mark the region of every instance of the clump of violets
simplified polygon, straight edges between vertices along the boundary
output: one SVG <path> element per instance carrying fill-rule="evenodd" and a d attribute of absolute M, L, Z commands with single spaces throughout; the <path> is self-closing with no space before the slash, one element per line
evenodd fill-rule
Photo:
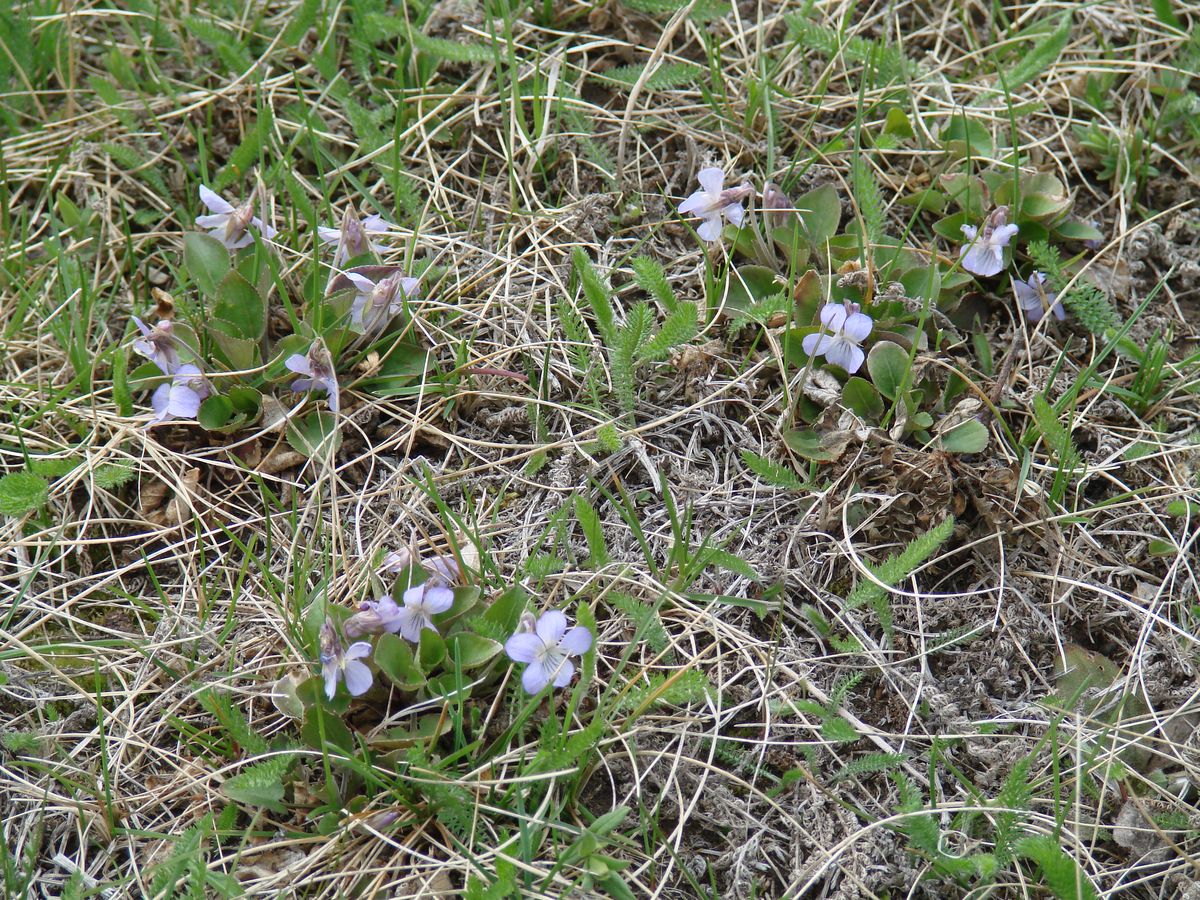
<path fill-rule="evenodd" d="M 737 227 L 741 226 L 747 214 L 741 202 L 754 192 L 750 184 L 744 183 L 728 189 L 724 188 L 724 173 L 720 168 L 710 167 L 701 170 L 696 174 L 702 190 L 694 192 L 677 207 L 680 214 L 698 216 L 703 220 L 697 229 L 698 236 L 707 243 L 720 240 L 724 219 Z"/>
<path fill-rule="evenodd" d="M 173 375 L 179 368 L 181 363 L 178 351 L 178 341 L 173 332 L 173 322 L 168 319 L 160 320 L 153 329 L 142 320 L 134 315 L 133 320 L 142 336 L 132 344 L 133 349 L 153 362 L 167 375 Z"/>
<path fill-rule="evenodd" d="M 1057 293 L 1045 290 L 1046 277 L 1045 273 L 1034 271 L 1026 281 L 1014 280 L 1014 289 L 1017 300 L 1029 321 L 1038 324 L 1048 310 L 1057 320 L 1063 321 L 1067 315 L 1063 305 L 1057 298 Z"/>
<path fill-rule="evenodd" d="M 974 226 L 966 225 L 960 227 L 968 242 L 960 248 L 962 266 L 965 270 L 978 276 L 989 277 L 1000 273 L 1004 267 L 1004 250 L 1018 231 L 1018 226 L 1007 223 L 1008 209 L 1005 205 L 994 209 L 984 221 L 982 231 Z"/>
<path fill-rule="evenodd" d="M 822 325 L 828 332 L 823 331 L 805 336 L 802 342 L 803 349 L 810 357 L 823 356 L 830 362 L 841 367 L 849 374 L 857 372 L 866 358 L 860 345 L 869 335 L 873 328 L 873 319 L 860 311 L 859 304 L 848 302 L 844 304 L 827 303 L 821 308 L 820 317 Z"/>
<path fill-rule="evenodd" d="M 355 637 L 370 633 L 379 634 L 384 632 L 399 633 L 401 637 L 413 643 L 419 643 L 421 632 L 426 629 L 438 632 L 432 617 L 450 609 L 454 601 L 453 591 L 441 583 L 430 581 L 408 588 L 402 596 L 403 605 L 397 604 L 390 595 L 385 595 L 377 601 L 364 601 L 359 607 L 359 611 L 346 624 L 346 635 Z"/>
<path fill-rule="evenodd" d="M 336 692 L 338 680 L 343 680 L 351 696 L 359 696 L 371 688 L 373 677 L 370 669 L 360 660 L 369 656 L 372 650 L 370 643 L 359 641 L 344 647 L 333 624 L 327 620 L 320 629 L 320 656 L 326 696 L 332 700 Z"/>
<path fill-rule="evenodd" d="M 352 207 L 348 207 L 338 228 L 318 226 L 318 239 L 325 244 L 336 244 L 336 250 L 333 262 L 334 267 L 341 267 L 347 260 L 377 251 L 377 247 L 372 241 L 370 236 L 386 234 L 391 225 L 378 214 L 369 215 L 364 219 L 359 219 Z"/>
<path fill-rule="evenodd" d="M 331 411 L 338 412 L 339 406 L 339 387 L 331 357 L 323 342 L 318 339 L 311 345 L 307 355 L 295 354 L 285 360 L 285 366 L 294 373 L 304 376 L 293 381 L 290 389 L 295 392 L 322 390 L 326 392 L 328 405 Z"/>
<path fill-rule="evenodd" d="M 461 568 L 456 558 L 450 555 L 440 555 L 421 560 L 420 564 L 429 575 L 428 583 L 440 583 L 447 586 L 457 583 L 461 576 Z M 407 547 L 387 552 L 380 564 L 378 572 L 396 575 L 410 567 L 414 561 L 413 555 Z"/>
<path fill-rule="evenodd" d="M 505 645 L 505 651 L 512 660 L 528 664 L 522 675 L 522 685 L 527 694 L 537 694 L 550 683 L 556 688 L 567 686 L 575 672 L 575 665 L 570 658 L 580 656 L 589 650 L 592 644 L 592 634 L 586 627 L 577 625 L 569 630 L 566 616 L 561 611 L 549 610 L 535 621 L 530 613 L 523 616 L 520 630 L 509 638 Z"/>
<path fill-rule="evenodd" d="M 178 365 L 172 374 L 171 380 L 157 387 L 151 397 L 151 404 L 155 414 L 148 427 L 176 420 L 194 420 L 197 416 L 202 402 L 209 396 L 210 390 L 198 366 L 191 364 Z"/>
<path fill-rule="evenodd" d="M 405 276 L 402 272 L 396 271 L 376 282 L 359 273 L 349 272 L 345 275 L 354 285 L 357 292 L 351 307 L 351 321 L 368 331 L 382 325 L 402 311 L 404 299 L 414 297 L 419 283 L 418 279 Z"/>
<path fill-rule="evenodd" d="M 212 214 L 198 216 L 195 223 L 200 227 L 207 230 L 228 249 L 235 250 L 248 246 L 255 240 L 249 230 L 251 225 L 267 240 L 274 238 L 279 231 L 255 216 L 253 201 L 248 201 L 243 205 L 236 207 L 202 183 L 199 192 L 201 200 Z"/>

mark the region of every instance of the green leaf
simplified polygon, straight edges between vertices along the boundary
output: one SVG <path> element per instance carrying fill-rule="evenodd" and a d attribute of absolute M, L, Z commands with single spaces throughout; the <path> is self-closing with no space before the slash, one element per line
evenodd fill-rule
<path fill-rule="evenodd" d="M 796 210 L 809 244 L 818 249 L 836 233 L 841 219 L 842 207 L 837 191 L 831 183 L 827 183 L 800 196 L 795 203 Z"/>
<path fill-rule="evenodd" d="M 280 754 L 246 768 L 239 774 L 225 780 L 220 786 L 221 792 L 236 802 L 257 807 L 263 807 L 278 813 L 286 813 L 286 808 L 282 802 L 285 791 L 283 779 L 291 765 L 293 758 L 292 754 Z"/>
<path fill-rule="evenodd" d="M 311 458 L 333 454 L 341 445 L 341 434 L 337 426 L 337 419 L 332 413 L 322 410 L 313 413 L 299 420 L 289 420 L 286 433 L 288 442 L 295 450 Z"/>
<path fill-rule="evenodd" d="M 573 254 L 573 261 L 585 295 L 594 314 L 601 337 L 606 346 L 611 347 L 616 338 L 615 316 L 611 299 L 611 292 L 583 250 L 577 246 Z"/>
<path fill-rule="evenodd" d="M 207 430 L 214 431 L 218 430 L 225 426 L 235 412 L 232 402 L 226 396 L 214 394 L 201 403 L 197 417 L 199 424 Z"/>
<path fill-rule="evenodd" d="M 844 447 L 828 446 L 823 442 L 822 435 L 815 431 L 808 429 L 794 429 L 783 433 L 782 437 L 785 443 L 792 451 L 805 458 L 820 462 L 830 462 L 839 458 Z"/>
<path fill-rule="evenodd" d="M 855 728 L 847 721 L 839 715 L 834 713 L 827 715 L 822 724 L 821 734 L 824 739 L 836 743 L 844 743 L 857 740 L 859 735 Z"/>
<path fill-rule="evenodd" d="M 679 304 L 669 313 L 656 334 L 638 350 L 637 361 L 654 361 L 664 359 L 677 347 L 687 344 L 699 333 L 698 311 L 695 303 L 685 302 Z"/>
<path fill-rule="evenodd" d="M 1035 861 L 1041 871 L 1048 887 L 1058 900 L 1096 900 L 1098 894 L 1091 880 L 1083 870 L 1076 859 L 1068 855 L 1054 838 L 1046 835 L 1025 837 L 1016 844 L 1017 855 Z"/>
<path fill-rule="evenodd" d="M 755 265 L 744 265 L 731 270 L 726 279 L 727 288 L 725 292 L 724 301 L 726 310 L 744 311 L 749 310 L 783 290 L 785 285 L 777 279 L 776 273 L 771 268 Z"/>
<path fill-rule="evenodd" d="M 661 264 L 650 256 L 639 256 L 632 259 L 631 264 L 635 274 L 635 279 L 638 285 L 656 300 L 669 312 L 675 309 L 676 303 L 676 298 Z"/>
<path fill-rule="evenodd" d="M 361 387 L 379 397 L 388 397 L 401 395 L 412 389 L 409 387 L 428 372 L 433 361 L 430 351 L 409 340 L 401 340 L 396 343 L 383 359 L 376 374 L 360 383 Z"/>
<path fill-rule="evenodd" d="M 29 471 L 18 471 L 0 477 L 0 514 L 12 516 L 20 516 L 39 509 L 48 501 L 49 485 L 45 479 Z"/>
<path fill-rule="evenodd" d="M 383 673 L 400 688 L 407 691 L 415 691 L 426 683 L 425 676 L 417 664 L 412 649 L 408 643 L 395 634 L 385 633 L 377 639 L 373 656 L 375 662 Z"/>
<path fill-rule="evenodd" d="M 1095 227 L 1087 223 L 1077 220 L 1068 219 L 1053 226 L 1052 230 L 1060 239 L 1078 241 L 1100 241 L 1104 239 L 1103 233 Z"/>
<path fill-rule="evenodd" d="M 603 533 L 602 523 L 595 509 L 584 495 L 576 494 L 574 502 L 576 517 L 579 522 L 589 548 L 589 555 L 588 566 L 593 569 L 598 569 L 604 566 L 608 560 L 608 552 Z"/>
<path fill-rule="evenodd" d="M 34 458 L 29 460 L 29 468 L 34 474 L 49 478 L 56 478 L 71 472 L 80 464 L 81 460 L 76 457 L 44 457 L 42 458 Z"/>
<path fill-rule="evenodd" d="M 989 130 L 981 121 L 959 114 L 953 116 L 939 136 L 945 150 L 956 157 L 993 157 L 995 149 Z"/>
<path fill-rule="evenodd" d="M 260 346 L 257 341 L 232 335 L 227 332 L 235 330 L 233 325 L 223 325 L 221 320 L 213 318 L 210 322 L 209 334 L 216 346 L 218 358 L 233 370 L 245 370 L 257 367 L 260 363 Z"/>
<path fill-rule="evenodd" d="M 92 477 L 96 487 L 106 490 L 111 490 L 119 487 L 132 480 L 136 475 L 132 463 L 126 461 L 97 466 L 92 472 Z"/>
<path fill-rule="evenodd" d="M 1162 24 L 1175 29 L 1183 30 L 1182 23 L 1174 11 L 1171 0 L 1151 0 L 1153 9 L 1156 16 Z"/>
<path fill-rule="evenodd" d="M 183 255 L 185 267 L 191 277 L 205 294 L 211 297 L 217 297 L 218 286 L 230 269 L 230 258 L 228 250 L 218 241 L 206 233 L 200 232 L 186 232 L 183 241 Z"/>
<path fill-rule="evenodd" d="M 502 649 L 503 645 L 497 641 L 478 635 L 467 632 L 459 632 L 449 637 L 446 642 L 452 658 L 456 659 L 463 670 L 467 670 L 478 667 L 486 663 L 496 656 Z"/>
<path fill-rule="evenodd" d="M 521 615 L 524 611 L 528 600 L 528 593 L 519 585 L 512 585 L 497 598 L 492 603 L 480 617 L 495 628 L 498 634 L 510 635 L 515 631 Z"/>
<path fill-rule="evenodd" d="M 941 448 L 947 452 L 968 454 L 981 452 L 986 448 L 989 438 L 988 428 L 976 419 L 970 419 L 943 433 L 940 437 Z"/>
<path fill-rule="evenodd" d="M 805 486 L 803 482 L 790 467 L 778 464 L 747 449 L 743 449 L 739 453 L 749 469 L 762 480 L 770 484 L 794 490 L 803 490 Z"/>
<path fill-rule="evenodd" d="M 1009 91 L 1013 91 L 1038 77 L 1058 61 L 1069 40 L 1071 24 L 1070 13 L 1064 12 L 1059 17 L 1058 27 L 1049 35 L 1038 35 L 1033 39 L 1037 42 L 1034 47 L 1021 55 L 1015 65 L 1010 65 L 1005 61 L 997 62 L 997 70 L 1003 72 L 1005 85 Z"/>
<path fill-rule="evenodd" d="M 866 421 L 878 421 L 884 413 L 884 405 L 879 393 L 871 384 L 861 377 L 854 376 L 847 381 L 842 390 L 842 403 Z"/>
<path fill-rule="evenodd" d="M 871 349 L 867 357 L 867 365 L 872 381 L 881 394 L 891 400 L 895 400 L 909 367 L 908 353 L 897 344 L 890 341 L 879 341 Z"/>
<path fill-rule="evenodd" d="M 414 30 L 409 35 L 412 45 L 420 52 L 441 60 L 463 63 L 489 63 L 494 61 L 493 49 L 484 45 L 473 43 L 461 43 L 441 38 L 428 36 Z"/>
<path fill-rule="evenodd" d="M 692 84 L 706 77 L 707 71 L 694 63 L 686 62 L 673 62 L 660 65 L 644 82 L 644 90 L 668 90 Z M 632 89 L 646 68 L 646 63 L 615 67 L 593 77 L 615 84 L 626 90 Z"/>
<path fill-rule="evenodd" d="M 230 271 L 222 279 L 217 288 L 217 299 L 212 313 L 217 321 L 212 324 L 232 336 L 246 340 L 259 341 L 265 332 L 267 315 L 267 303 L 250 282 L 238 272 Z"/>
<path fill-rule="evenodd" d="M 447 649 L 445 642 L 437 632 L 431 629 L 426 628 L 421 630 L 417 654 L 421 670 L 428 674 L 446 658 Z"/>

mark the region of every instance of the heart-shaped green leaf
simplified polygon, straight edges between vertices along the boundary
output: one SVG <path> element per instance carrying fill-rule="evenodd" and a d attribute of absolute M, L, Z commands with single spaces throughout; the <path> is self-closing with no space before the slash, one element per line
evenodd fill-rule
<path fill-rule="evenodd" d="M 970 419 L 944 432 L 940 437 L 941 446 L 945 451 L 953 453 L 977 453 L 982 451 L 986 448 L 989 438 L 988 428 L 976 419 Z"/>
<path fill-rule="evenodd" d="M 451 656 L 464 671 L 481 666 L 496 656 L 502 649 L 502 645 L 494 640 L 468 632 L 460 632 L 449 637 L 446 642 Z"/>
<path fill-rule="evenodd" d="M 842 403 L 866 421 L 876 421 L 880 419 L 885 411 L 883 402 L 878 391 L 871 384 L 861 377 L 855 376 L 849 379 L 842 389 Z"/>
<path fill-rule="evenodd" d="M 187 232 L 184 236 L 183 258 L 185 267 L 191 277 L 205 294 L 211 297 L 217 296 L 218 286 L 230 269 L 230 258 L 228 250 L 218 241 L 206 233 L 200 232 Z"/>
<path fill-rule="evenodd" d="M 889 341 L 879 341 L 871 349 L 867 357 L 867 367 L 876 388 L 888 399 L 895 400 L 909 366 L 908 353 L 897 344 Z"/>
<path fill-rule="evenodd" d="M 252 341 L 259 341 L 265 332 L 267 312 L 266 300 L 245 277 L 235 271 L 230 271 L 223 278 L 218 286 L 217 300 L 212 314 L 222 322 L 222 329 L 233 336 Z"/>

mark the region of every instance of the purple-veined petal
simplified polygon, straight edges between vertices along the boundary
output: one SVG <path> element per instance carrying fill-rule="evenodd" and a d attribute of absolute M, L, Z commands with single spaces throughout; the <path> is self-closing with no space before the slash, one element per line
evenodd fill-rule
<path fill-rule="evenodd" d="M 1016 298 L 1020 306 L 1027 312 L 1035 308 L 1040 310 L 1041 306 L 1041 301 L 1036 290 L 1029 283 L 1019 280 L 1014 280 L 1013 285 Z"/>
<path fill-rule="evenodd" d="M 344 656 L 347 659 L 356 659 L 368 657 L 372 650 L 372 646 L 369 642 L 359 641 L 349 645 L 346 650 Z"/>
<path fill-rule="evenodd" d="M 722 231 L 722 219 L 719 213 L 713 213 L 704 217 L 704 221 L 696 228 L 697 235 L 704 241 L 709 242 L 715 242 L 720 239 Z"/>
<path fill-rule="evenodd" d="M 332 700 L 336 692 L 339 670 L 336 661 L 331 661 L 323 664 L 322 669 L 326 695 L 328 699 Z"/>
<path fill-rule="evenodd" d="M 962 263 L 962 268 L 978 276 L 988 277 L 1000 273 L 1002 266 L 1002 260 L 998 260 L 995 254 L 988 247 L 978 244 L 961 247 Z"/>
<path fill-rule="evenodd" d="M 227 214 L 234 212 L 234 207 L 227 201 L 221 197 L 205 185 L 201 184 L 199 188 L 199 196 L 203 204 L 214 213 L 221 214 Z"/>
<path fill-rule="evenodd" d="M 863 351 L 856 345 L 844 339 L 840 339 L 832 341 L 825 352 L 825 356 L 828 361 L 843 368 L 848 373 L 852 374 L 860 368 L 865 358 Z"/>
<path fill-rule="evenodd" d="M 818 334 L 814 333 L 805 336 L 802 341 L 802 347 L 805 353 L 811 357 L 815 357 L 824 354 L 827 347 L 832 341 L 831 337 L 827 334 Z"/>
<path fill-rule="evenodd" d="M 581 656 L 589 650 L 592 644 L 592 635 L 589 629 L 584 626 L 574 626 L 560 640 L 558 644 L 559 648 L 569 655 Z"/>
<path fill-rule="evenodd" d="M 308 375 L 312 374 L 311 366 L 306 355 L 300 354 L 294 354 L 285 360 L 285 367 L 294 373 Z"/>
<path fill-rule="evenodd" d="M 249 246 L 254 242 L 253 235 L 247 230 L 242 233 L 237 239 L 233 240 L 226 239 L 225 241 L 227 248 L 232 250 L 239 249 Z"/>
<path fill-rule="evenodd" d="M 567 628 L 567 617 L 559 610 L 549 610 L 540 617 L 535 626 L 538 637 L 548 646 L 555 645 L 563 636 Z"/>
<path fill-rule="evenodd" d="M 731 224 L 740 227 L 744 221 L 745 211 L 740 203 L 733 203 L 723 207 L 722 212 Z"/>
<path fill-rule="evenodd" d="M 401 599 L 405 607 L 418 607 L 423 605 L 425 594 L 427 587 L 426 583 L 421 583 L 408 588 L 404 592 Z"/>
<path fill-rule="evenodd" d="M 364 320 L 365 312 L 368 306 L 370 298 L 367 294 L 360 293 L 355 296 L 350 308 L 350 314 L 351 322 L 357 325 L 362 325 Z"/>
<path fill-rule="evenodd" d="M 509 658 L 517 662 L 532 663 L 539 657 L 546 646 L 536 634 L 525 632 L 520 632 L 511 636 L 505 643 L 505 651 Z"/>
<path fill-rule="evenodd" d="M 317 381 L 316 386 L 324 389 L 327 393 L 327 403 L 330 410 L 336 414 L 339 410 L 340 406 L 339 387 L 335 377 L 332 375 L 324 379 Z"/>
<path fill-rule="evenodd" d="M 553 674 L 553 684 L 556 688 L 565 687 L 571 680 L 575 672 L 575 666 L 569 659 L 563 659 Z"/>
<path fill-rule="evenodd" d="M 433 615 L 442 613 L 450 609 L 454 601 L 454 592 L 449 588 L 438 585 L 427 587 L 425 595 L 425 608 Z"/>
<path fill-rule="evenodd" d="M 710 194 L 714 195 L 718 194 L 722 191 L 725 177 L 722 169 L 715 167 L 708 167 L 697 172 L 697 179 L 705 191 Z"/>
<path fill-rule="evenodd" d="M 323 243 L 337 243 L 340 239 L 340 229 L 323 226 L 318 226 L 317 231 L 319 240 Z"/>
<path fill-rule="evenodd" d="M 868 316 L 860 312 L 848 316 L 842 326 L 842 333 L 849 339 L 855 342 L 861 342 L 869 335 L 873 327 L 873 320 Z"/>
<path fill-rule="evenodd" d="M 293 381 L 290 386 L 290 390 L 294 392 L 306 392 L 312 390 L 315 385 L 315 381 L 310 378 L 301 378 Z"/>
<path fill-rule="evenodd" d="M 400 282 L 403 293 L 406 297 L 413 297 L 417 292 L 420 282 L 419 278 L 403 277 Z"/>
<path fill-rule="evenodd" d="M 346 685 L 349 692 L 352 696 L 359 696 L 370 689 L 373 679 L 372 673 L 368 666 L 355 660 L 346 660 L 344 664 L 343 672 Z"/>
<path fill-rule="evenodd" d="M 414 643 L 419 643 L 420 633 L 424 625 L 424 619 L 419 607 L 406 606 L 399 609 L 397 616 L 397 621 L 399 625 L 398 632 L 404 639 Z"/>
<path fill-rule="evenodd" d="M 522 675 L 522 685 L 525 691 L 531 695 L 539 693 L 549 682 L 548 675 L 542 663 L 534 662 L 527 666 Z"/>
<path fill-rule="evenodd" d="M 1054 302 L 1050 310 L 1058 321 L 1064 321 L 1066 317 L 1066 310 L 1061 302 Z M 1055 295 L 1051 294 L 1049 298 L 1053 299 Z"/>
<path fill-rule="evenodd" d="M 144 336 L 148 336 L 152 333 L 152 329 L 142 320 L 138 316 L 133 316 L 132 319 L 142 335 Z"/>
<path fill-rule="evenodd" d="M 685 215 L 699 213 L 708 207 L 710 199 L 706 193 L 702 191 L 697 191 L 692 194 L 682 202 L 678 208 L 679 213 Z"/>
<path fill-rule="evenodd" d="M 961 230 L 965 237 L 967 238 L 968 242 L 973 241 L 977 238 L 978 232 L 978 227 L 965 224 L 961 226 Z"/>

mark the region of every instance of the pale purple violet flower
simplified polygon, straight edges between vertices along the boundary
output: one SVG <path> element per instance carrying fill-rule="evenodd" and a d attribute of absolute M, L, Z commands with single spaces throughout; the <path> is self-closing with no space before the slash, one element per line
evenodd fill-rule
<path fill-rule="evenodd" d="M 413 558 L 411 551 L 407 548 L 402 548 L 398 550 L 389 551 L 385 556 L 380 564 L 379 573 L 398 574 L 408 568 L 412 564 Z"/>
<path fill-rule="evenodd" d="M 720 240 L 724 218 L 735 226 L 741 226 L 746 214 L 741 201 L 754 191 L 747 182 L 730 189 L 724 189 L 724 172 L 719 168 L 709 166 L 696 174 L 702 189 L 693 193 L 681 203 L 678 209 L 680 214 L 695 214 L 704 220 L 697 229 L 698 236 L 707 243 Z"/>
<path fill-rule="evenodd" d="M 780 187 L 772 182 L 768 182 L 763 189 L 762 199 L 764 218 L 768 224 L 776 227 L 785 226 L 795 219 L 796 213 L 793 201 L 782 191 Z"/>
<path fill-rule="evenodd" d="M 211 393 L 200 369 L 192 364 L 185 364 L 178 367 L 169 381 L 156 388 L 150 399 L 155 415 L 147 427 L 175 420 L 194 420 L 198 414 L 201 403 Z"/>
<path fill-rule="evenodd" d="M 545 612 L 535 623 L 530 615 L 523 617 L 521 630 L 509 638 L 505 645 L 506 654 L 514 661 L 529 663 L 522 676 L 522 686 L 528 694 L 537 694 L 550 683 L 556 688 L 566 686 L 574 676 L 575 668 L 569 657 L 580 656 L 592 646 L 592 634 L 585 626 L 576 626 L 568 631 L 566 615 L 556 609 Z"/>
<path fill-rule="evenodd" d="M 1048 310 L 1061 322 L 1066 318 L 1066 312 L 1062 303 L 1057 300 L 1057 293 L 1048 291 L 1044 287 L 1046 277 L 1044 273 L 1034 271 L 1027 281 L 1014 280 L 1013 284 L 1016 297 L 1028 320 L 1033 323 L 1039 322 Z"/>
<path fill-rule="evenodd" d="M 396 272 L 376 282 L 357 272 L 349 272 L 345 275 L 355 286 L 357 293 L 351 307 L 351 321 L 367 330 L 382 324 L 402 311 L 404 299 L 415 295 L 420 281 Z"/>
<path fill-rule="evenodd" d="M 212 214 L 197 216 L 196 223 L 199 227 L 208 230 L 213 237 L 222 242 L 227 249 L 234 250 L 249 246 L 253 241 L 253 237 L 248 230 L 248 226 L 252 224 L 266 240 L 276 237 L 277 230 L 254 215 L 254 205 L 252 200 L 237 208 L 202 183 L 199 191 L 200 199 Z"/>
<path fill-rule="evenodd" d="M 984 221 L 981 234 L 976 226 L 964 225 L 960 229 L 969 241 L 960 248 L 963 269 L 979 276 L 994 276 L 1004 269 L 1004 249 L 1019 229 L 1015 224 L 1007 224 L 1008 207 L 1000 206 L 994 209 Z"/>
<path fill-rule="evenodd" d="M 367 634 L 381 634 L 385 632 L 395 632 L 398 628 L 400 608 L 388 594 L 375 601 L 364 601 L 359 604 L 359 611 L 349 618 L 343 626 L 343 632 L 347 638 L 354 639 Z"/>
<path fill-rule="evenodd" d="M 339 388 L 331 358 L 323 343 L 318 339 L 311 346 L 307 355 L 294 354 L 285 361 L 285 365 L 290 371 L 307 377 L 297 379 L 291 383 L 291 391 L 298 392 L 323 389 L 327 394 L 327 399 L 330 410 L 336 413 L 339 408 Z"/>
<path fill-rule="evenodd" d="M 422 566 L 430 573 L 430 582 L 451 585 L 458 581 L 461 571 L 458 561 L 451 555 L 440 555 L 422 562 Z"/>
<path fill-rule="evenodd" d="M 817 333 L 806 335 L 801 343 L 805 353 L 812 357 L 823 355 L 828 361 L 841 367 L 849 374 L 855 373 L 863 364 L 866 356 L 859 345 L 870 333 L 873 327 L 873 320 L 859 310 L 859 305 L 848 301 L 845 305 L 830 303 L 824 305 L 820 313 L 820 320 L 829 333 Z"/>
<path fill-rule="evenodd" d="M 178 342 L 173 333 L 173 322 L 168 319 L 160 320 L 153 329 L 148 326 L 139 318 L 134 315 L 133 320 L 143 337 L 133 342 L 133 349 L 155 363 L 166 375 L 174 375 L 180 365 L 178 350 Z"/>
<path fill-rule="evenodd" d="M 348 260 L 377 250 L 377 246 L 369 239 L 373 235 L 381 235 L 387 233 L 391 225 L 378 214 L 372 214 L 361 220 L 357 216 L 352 207 L 348 207 L 344 214 L 339 228 L 318 226 L 318 239 L 325 244 L 336 244 L 337 247 L 332 265 L 338 269 Z"/>
<path fill-rule="evenodd" d="M 321 626 L 320 637 L 320 655 L 326 695 L 331 701 L 336 693 L 338 680 L 344 680 L 351 696 L 358 696 L 366 692 L 371 687 L 373 676 L 369 668 L 359 660 L 369 656 L 372 648 L 368 642 L 356 642 L 343 649 L 342 643 L 333 625 L 328 620 Z"/>
<path fill-rule="evenodd" d="M 450 609 L 454 601 L 454 595 L 451 589 L 438 583 L 426 582 L 407 589 L 403 595 L 403 605 L 390 615 L 381 611 L 381 617 L 385 619 L 385 629 L 394 633 L 398 632 L 404 639 L 414 643 L 419 642 L 421 631 L 425 629 L 437 630 L 432 620 L 433 616 L 445 612 Z"/>

